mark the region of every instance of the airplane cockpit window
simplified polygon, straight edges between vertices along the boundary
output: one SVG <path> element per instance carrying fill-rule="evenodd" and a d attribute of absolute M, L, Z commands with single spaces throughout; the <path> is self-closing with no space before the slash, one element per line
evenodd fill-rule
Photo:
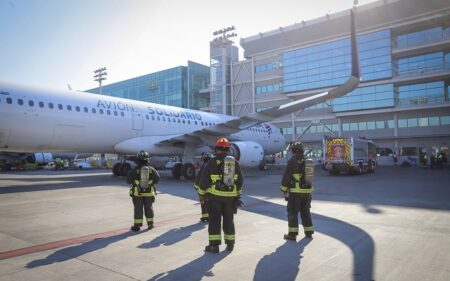
<path fill-rule="evenodd" d="M 22 99 L 18 99 L 18 101 L 17 101 L 19 105 L 23 105 L 23 103 L 24 103 Z M 7 100 L 7 102 L 8 102 L 8 101 Z"/>
<path fill-rule="evenodd" d="M 58 104 L 58 109 L 61 110 L 63 109 L 63 105 L 62 104 Z"/>
<path fill-rule="evenodd" d="M 12 104 L 12 98 L 8 97 L 6 100 L 8 104 Z"/>
<path fill-rule="evenodd" d="M 44 106 L 44 102 L 40 101 L 39 103 L 39 107 L 43 108 Z"/>
<path fill-rule="evenodd" d="M 67 105 L 67 110 L 69 111 L 73 110 L 72 109 L 71 105 Z"/>
<path fill-rule="evenodd" d="M 99 113 L 101 114 L 105 114 L 104 113 L 103 109 L 99 109 Z"/>
<path fill-rule="evenodd" d="M 28 103 L 30 107 L 33 107 L 34 105 L 34 101 L 30 100 L 29 99 Z"/>
<path fill-rule="evenodd" d="M 53 103 L 49 103 L 48 105 L 50 109 L 53 109 L 54 107 Z"/>
<path fill-rule="evenodd" d="M 80 107 L 79 106 L 75 106 L 75 110 L 78 112 L 80 112 Z"/>
<path fill-rule="evenodd" d="M 92 113 L 95 114 L 96 113 L 96 109 L 94 108 L 92 108 Z"/>
<path fill-rule="evenodd" d="M 87 107 L 84 107 L 84 112 L 86 113 L 90 112 L 89 111 Z"/>

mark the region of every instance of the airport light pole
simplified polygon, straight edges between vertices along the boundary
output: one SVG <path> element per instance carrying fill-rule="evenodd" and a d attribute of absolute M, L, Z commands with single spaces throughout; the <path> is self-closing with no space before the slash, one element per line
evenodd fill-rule
<path fill-rule="evenodd" d="M 223 57 L 222 64 L 222 114 L 228 114 L 227 109 L 227 97 L 228 95 L 227 90 L 227 86 L 229 83 L 231 92 L 230 95 L 230 106 L 233 107 L 232 102 L 232 78 L 231 73 L 230 74 L 230 81 L 227 80 L 227 68 L 228 62 L 225 58 L 229 56 L 229 61 L 230 71 L 232 71 L 232 62 L 233 58 L 232 53 L 232 46 L 233 42 L 229 38 L 235 37 L 238 35 L 234 31 L 237 29 L 233 26 L 225 28 L 213 32 L 213 36 L 219 36 L 214 39 L 215 43 L 222 47 L 222 59 Z M 227 55 L 227 47 L 229 47 L 228 53 Z M 230 34 L 228 32 L 234 32 Z"/>
<path fill-rule="evenodd" d="M 98 81 L 99 83 L 99 93 L 102 94 L 102 81 L 107 79 L 105 78 L 107 77 L 103 77 L 107 75 L 106 68 L 107 67 L 103 67 L 95 70 L 94 71 L 95 75 L 94 76 L 94 81 Z"/>

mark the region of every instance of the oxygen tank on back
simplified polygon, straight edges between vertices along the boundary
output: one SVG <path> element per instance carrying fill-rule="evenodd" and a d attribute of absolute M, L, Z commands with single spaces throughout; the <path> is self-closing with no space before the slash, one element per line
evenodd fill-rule
<path fill-rule="evenodd" d="M 312 159 L 311 158 L 307 158 L 306 160 L 305 158 L 305 182 L 306 188 L 311 188 L 312 186 L 314 175 L 314 163 Z"/>
<path fill-rule="evenodd" d="M 144 166 L 140 168 L 140 172 L 139 189 L 142 191 L 147 191 L 149 188 L 149 178 L 150 170 L 148 166 Z"/>
<path fill-rule="evenodd" d="M 224 160 L 223 182 L 227 187 L 231 187 L 234 185 L 235 165 L 235 161 L 234 157 L 230 156 L 226 156 Z"/>

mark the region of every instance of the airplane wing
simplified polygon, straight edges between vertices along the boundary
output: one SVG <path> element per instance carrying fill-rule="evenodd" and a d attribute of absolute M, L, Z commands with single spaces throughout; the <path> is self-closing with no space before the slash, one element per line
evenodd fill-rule
<path fill-rule="evenodd" d="M 183 134 L 160 142 L 159 144 L 168 144 L 178 142 L 202 143 L 204 139 L 214 136 L 225 136 L 256 125 L 264 122 L 268 122 L 287 114 L 295 112 L 325 101 L 343 96 L 358 87 L 360 80 L 360 75 L 359 62 L 357 50 L 355 25 L 354 22 L 354 14 L 351 10 L 351 59 L 352 63 L 351 70 L 351 74 L 345 83 L 326 92 L 317 94 L 285 104 L 248 115 L 242 116 L 238 118 L 217 124 L 216 126 L 206 128 L 186 134 Z"/>

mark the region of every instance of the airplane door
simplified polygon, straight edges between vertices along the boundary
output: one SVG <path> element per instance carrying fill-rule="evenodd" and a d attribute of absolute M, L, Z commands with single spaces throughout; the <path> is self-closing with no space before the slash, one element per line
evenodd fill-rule
<path fill-rule="evenodd" d="M 132 129 L 135 130 L 142 130 L 143 128 L 143 115 L 139 112 L 133 112 L 132 115 Z"/>

